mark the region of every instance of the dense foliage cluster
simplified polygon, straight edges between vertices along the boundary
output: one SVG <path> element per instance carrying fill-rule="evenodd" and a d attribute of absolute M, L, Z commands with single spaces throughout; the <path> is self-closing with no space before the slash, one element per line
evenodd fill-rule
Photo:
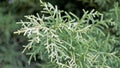
<path fill-rule="evenodd" d="M 104 15 L 98 12 L 93 10 L 89 12 L 90 11 L 85 11 L 80 19 L 75 15 L 72 13 L 66 13 L 68 12 L 58 10 L 57 6 L 54 7 L 54 6 L 49 3 L 45 3 L 41 2 L 43 7 L 43 11 L 41 11 L 43 15 L 41 16 L 40 17 L 38 13 L 37 16 L 32 15 L 28 16 L 24 16 L 29 20 L 24 22 L 22 21 L 17 23 L 22 25 L 22 28 L 16 32 L 14 32 L 19 34 L 22 33 L 29 38 L 29 42 L 25 47 L 24 45 L 25 49 L 24 48 L 23 53 L 26 49 L 28 50 L 27 54 L 30 55 L 29 63 L 31 61 L 32 57 L 36 60 L 36 55 L 38 54 L 40 59 L 43 59 L 47 58 L 47 62 L 51 61 L 51 63 L 58 64 L 54 66 L 56 67 L 63 68 L 90 68 L 88 67 L 96 68 L 103 67 L 101 68 L 110 67 L 119 67 L 120 59 L 118 55 L 117 57 L 118 52 L 114 51 L 112 51 L 117 40 L 115 39 L 118 39 L 114 36 L 112 36 L 111 32 L 109 32 L 110 27 L 112 32 L 113 27 L 112 29 L 111 26 L 115 27 L 113 28 L 117 27 L 115 22 L 108 18 L 104 19 Z M 46 57 L 44 58 L 44 56 L 48 56 Z"/>
<path fill-rule="evenodd" d="M 46 2 L 43 2 L 39 3 L 39 0 L 0 0 L 0 68 L 116 68 L 120 67 L 120 24 L 119 20 L 120 16 L 120 5 L 119 0 L 42 0 Z M 15 32 L 16 33 L 21 34 L 21 35 L 17 35 L 12 33 L 17 29 L 21 29 Z M 18 22 L 21 18 L 23 20 L 17 23 L 21 25 L 16 25 L 17 20 Z M 23 37 L 22 34 L 27 37 Z M 57 5 L 58 6 L 53 6 L 53 5 Z M 25 16 L 25 18 L 22 17 Z M 24 49 L 22 47 L 23 45 Z"/>

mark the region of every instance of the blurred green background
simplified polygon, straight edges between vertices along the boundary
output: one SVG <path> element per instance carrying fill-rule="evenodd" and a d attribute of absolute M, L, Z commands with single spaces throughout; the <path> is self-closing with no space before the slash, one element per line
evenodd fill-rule
<path fill-rule="evenodd" d="M 23 49 L 22 45 L 26 44 L 27 43 L 26 38 L 21 35 L 15 35 L 13 32 L 20 28 L 19 27 L 16 23 L 18 21 L 23 20 L 25 15 L 32 15 L 30 14 L 36 15 L 36 13 L 38 13 L 40 14 L 41 9 L 42 11 L 42 6 L 41 8 L 39 0 L 0 0 L 0 68 L 40 68 L 40 64 L 43 64 L 44 66 L 44 61 L 39 59 L 39 57 L 37 61 L 35 61 L 33 60 L 29 66 L 28 62 L 29 56 L 25 56 L 27 55 L 21 53 Z M 119 4 L 119 0 L 43 0 L 43 1 L 52 3 L 53 5 L 57 5 L 59 9 L 64 10 L 69 12 L 73 12 L 75 14 L 80 17 L 83 15 L 82 9 L 89 10 L 90 10 L 94 9 L 102 13 L 107 12 L 114 7 L 114 3 L 117 1 Z"/>

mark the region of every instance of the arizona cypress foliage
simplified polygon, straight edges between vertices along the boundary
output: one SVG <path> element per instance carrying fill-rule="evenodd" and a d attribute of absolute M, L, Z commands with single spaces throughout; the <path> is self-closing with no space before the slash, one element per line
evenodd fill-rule
<path fill-rule="evenodd" d="M 46 3 L 42 3 L 41 4 L 39 0 L 0 0 L 0 68 L 71 68 L 104 68 L 119 68 L 120 66 L 120 23 L 120 19 L 119 21 L 120 15 L 120 0 L 41 0 L 45 2 Z M 20 35 L 12 33 L 14 32 L 19 29 L 18 34 L 20 31 Z M 48 8 L 47 10 L 45 9 Z M 17 24 L 15 23 L 18 22 Z M 48 42 L 47 44 L 45 43 Z"/>
<path fill-rule="evenodd" d="M 115 7 L 115 11 L 111 11 L 114 12 L 115 12 L 117 18 L 113 21 L 113 19 L 109 18 L 109 14 L 106 13 L 106 15 L 94 10 L 88 11 L 83 10 L 84 13 L 83 14 L 81 18 L 78 17 L 74 14 L 73 13 L 60 10 L 59 11 L 57 6 L 53 6 L 52 4 L 43 2 L 41 0 L 41 3 L 43 7 L 42 15 L 40 16 L 38 13 L 36 16 L 32 15 L 25 16 L 25 18 L 28 20 L 19 22 L 16 23 L 21 25 L 21 29 L 20 29 L 14 33 L 22 34 L 21 33 L 28 38 L 28 44 L 24 46 L 23 54 L 25 51 L 27 55 L 30 55 L 29 61 L 28 62 L 30 63 L 32 58 L 33 59 L 36 60 L 36 54 L 42 60 L 44 60 L 46 64 L 51 65 L 47 67 L 50 68 L 48 67 L 52 66 L 52 68 L 77 68 L 100 68 L 98 67 L 105 68 L 118 68 L 120 64 L 119 51 L 112 51 L 117 43 L 116 39 L 120 40 L 119 39 L 116 35 L 112 34 L 111 33 L 110 28 L 112 31 L 115 27 L 117 28 L 119 32 L 119 26 L 117 26 L 118 22 L 118 16 L 117 14 L 119 10 L 116 10 L 120 8 Z M 89 24 L 87 24 L 91 21 L 93 23 Z M 97 17 L 99 17 L 98 19 L 94 19 Z M 44 66 L 43 64 L 43 66 L 41 65 L 43 68 Z M 113 26 L 113 28 L 110 27 Z"/>

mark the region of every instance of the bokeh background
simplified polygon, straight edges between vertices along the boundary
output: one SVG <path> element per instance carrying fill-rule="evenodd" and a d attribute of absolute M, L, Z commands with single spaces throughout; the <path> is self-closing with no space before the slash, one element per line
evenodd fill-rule
<path fill-rule="evenodd" d="M 40 65 L 45 65 L 44 60 L 42 60 L 38 58 L 37 61 L 32 60 L 31 64 L 29 66 L 28 62 L 29 56 L 26 55 L 21 53 L 23 49 L 22 45 L 25 45 L 27 43 L 26 38 L 21 35 L 17 35 L 13 33 L 15 31 L 20 28 L 19 27 L 16 23 L 17 22 L 21 20 L 21 19 L 24 20 L 24 16 L 27 15 L 36 15 L 36 13 L 42 14 L 39 12 L 43 9 L 42 8 L 40 5 L 40 1 L 38 0 L 0 0 L 0 68 L 41 68 Z M 102 13 L 106 12 L 111 9 L 114 5 L 115 4 L 113 3 L 117 1 L 119 5 L 119 0 L 41 0 L 43 1 L 52 3 L 53 5 L 57 5 L 60 10 L 64 10 L 68 12 L 71 12 L 75 14 L 79 17 L 81 17 L 83 14 L 83 9 L 90 11 L 90 10 L 94 9 Z"/>

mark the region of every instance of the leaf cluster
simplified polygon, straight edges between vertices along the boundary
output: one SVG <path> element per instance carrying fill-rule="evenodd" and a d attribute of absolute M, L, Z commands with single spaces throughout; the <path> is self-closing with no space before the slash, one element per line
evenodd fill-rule
<path fill-rule="evenodd" d="M 116 37 L 111 36 L 110 32 L 106 33 L 106 30 L 110 29 L 109 28 L 108 23 L 109 25 L 113 25 L 116 23 L 109 19 L 103 19 L 104 15 L 94 10 L 90 11 L 91 12 L 83 10 L 84 12 L 83 16 L 79 19 L 77 16 L 70 12 L 66 12 L 64 11 L 58 10 L 57 6 L 54 6 L 49 3 L 45 3 L 41 1 L 43 8 L 43 12 L 42 10 L 43 15 L 41 16 L 40 17 L 38 13 L 36 16 L 32 15 L 25 16 L 25 18 L 28 20 L 19 22 L 16 23 L 21 24 L 21 29 L 20 29 L 14 33 L 16 33 L 21 34 L 22 32 L 24 36 L 27 36 L 29 43 L 23 47 L 25 47 L 23 53 L 27 50 L 27 55 L 30 55 L 29 64 L 31 60 L 33 57 L 36 61 L 36 55 L 39 55 L 39 58 L 47 62 L 51 60 L 50 64 L 53 63 L 53 65 L 55 68 L 57 63 L 57 67 L 62 68 L 97 68 L 101 67 L 104 68 L 115 67 L 119 67 L 120 59 L 116 54 L 118 52 L 111 52 L 114 46 L 112 46 L 115 42 Z M 99 17 L 99 19 L 94 19 L 97 17 Z M 92 23 L 89 22 L 91 21 Z"/>

